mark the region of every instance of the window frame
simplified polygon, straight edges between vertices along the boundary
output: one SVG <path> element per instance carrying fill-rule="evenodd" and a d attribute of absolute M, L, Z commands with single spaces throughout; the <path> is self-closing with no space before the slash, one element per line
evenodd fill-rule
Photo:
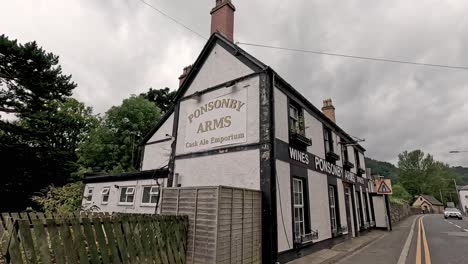
<path fill-rule="evenodd" d="M 364 222 L 362 208 L 362 204 L 361 195 L 359 190 L 356 190 L 355 193 L 356 206 L 357 214 L 357 225 L 359 230 L 361 230 L 361 227 L 364 227 Z"/>
<path fill-rule="evenodd" d="M 134 185 L 130 185 L 128 186 L 120 186 L 120 192 L 118 205 L 133 205 L 135 202 L 136 191 L 136 187 Z M 122 201 L 122 194 L 124 191 L 125 188 L 125 201 Z M 128 197 L 133 195 L 132 202 L 128 202 Z M 128 190 L 128 189 L 133 189 L 130 193 Z"/>
<path fill-rule="evenodd" d="M 155 207 L 158 203 L 158 201 L 160 193 L 160 187 L 157 185 L 147 185 L 142 187 L 141 206 Z M 150 188 L 148 195 L 149 195 L 149 202 L 145 202 L 143 201 L 145 192 L 145 188 Z M 155 203 L 151 203 L 151 200 L 152 196 L 156 197 L 156 201 Z M 157 189 L 153 193 L 152 189 L 155 188 Z"/>
<path fill-rule="evenodd" d="M 355 148 L 354 149 L 354 154 L 355 158 L 356 166 L 357 169 L 361 168 L 360 159 L 359 151 Z"/>
<path fill-rule="evenodd" d="M 105 204 L 104 205 L 109 203 L 110 193 L 110 187 L 108 186 L 104 187 L 103 187 L 101 191 L 101 204 Z M 107 199 L 108 200 L 104 201 L 104 197 L 106 197 L 107 195 Z M 106 191 L 107 189 L 107 193 Z"/>
<path fill-rule="evenodd" d="M 334 147 L 333 134 L 331 129 L 324 125 L 323 128 L 324 146 L 325 150 L 325 154 L 330 153 L 334 153 Z"/>
<path fill-rule="evenodd" d="M 86 190 L 86 196 L 84 196 L 85 203 L 88 204 L 92 203 L 92 199 L 94 192 L 94 187 L 87 187 Z"/>
<path fill-rule="evenodd" d="M 303 236 L 307 234 L 306 215 L 305 191 L 304 184 L 306 182 L 304 179 L 297 177 L 293 177 L 292 180 L 292 187 L 293 191 L 292 194 L 293 202 L 292 200 L 293 208 L 293 232 L 294 240 L 295 242 L 298 236 L 297 231 L 297 225 L 299 222 L 299 232 L 301 231 L 300 229 L 302 226 L 302 232 L 299 237 Z M 300 220 L 296 220 L 296 208 L 300 213 L 302 210 L 302 221 Z M 295 182 L 300 182 L 302 188 L 301 192 L 297 192 L 295 186 L 296 188 Z M 296 204 L 296 195 L 297 193 L 301 194 L 301 200 L 302 204 Z"/>
<path fill-rule="evenodd" d="M 336 236 L 338 233 L 339 229 L 339 225 L 338 216 L 339 218 L 338 212 L 338 208 L 336 188 L 334 185 L 329 185 L 328 188 L 329 203 L 330 217 L 331 228 L 332 236 Z M 334 218 L 331 216 L 334 215 Z"/>

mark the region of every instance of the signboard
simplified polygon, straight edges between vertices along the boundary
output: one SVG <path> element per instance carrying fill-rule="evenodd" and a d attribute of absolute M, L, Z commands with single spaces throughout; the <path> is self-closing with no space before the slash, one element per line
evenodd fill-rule
<path fill-rule="evenodd" d="M 304 151 L 300 150 L 294 148 L 289 146 L 289 159 L 296 161 L 304 165 L 310 169 L 316 171 L 330 175 L 341 179 L 346 182 L 349 182 L 354 184 L 357 183 L 365 186 L 365 178 L 359 177 L 355 174 L 349 171 L 343 169 L 342 167 L 332 163 L 324 159 Z"/>
<path fill-rule="evenodd" d="M 377 193 L 378 194 L 386 194 L 390 195 L 392 194 L 392 190 L 391 181 L 390 179 L 378 179 L 377 181 L 376 179 Z"/>
<path fill-rule="evenodd" d="M 193 103 L 187 106 L 184 116 L 179 117 L 185 119 L 185 132 L 184 151 L 189 152 L 194 152 L 222 146 L 246 142 L 247 140 L 247 89 L 242 89 L 237 91 L 226 94 L 216 98 L 202 100 L 208 96 L 206 95 L 202 96 L 200 102 Z"/>

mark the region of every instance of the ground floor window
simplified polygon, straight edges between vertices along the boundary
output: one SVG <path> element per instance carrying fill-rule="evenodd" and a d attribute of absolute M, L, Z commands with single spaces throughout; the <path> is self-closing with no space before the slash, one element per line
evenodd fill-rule
<path fill-rule="evenodd" d="M 335 186 L 331 185 L 329 187 L 329 198 L 330 210 L 330 214 L 331 228 L 332 234 L 336 235 L 338 230 L 337 212 L 336 207 L 336 199 Z"/>
<path fill-rule="evenodd" d="M 363 226 L 362 219 L 361 201 L 360 195 L 359 191 L 356 191 L 355 200 L 356 200 L 357 218 L 358 227 L 362 227 Z"/>
<path fill-rule="evenodd" d="M 108 204 L 109 197 L 110 187 L 104 187 L 101 191 L 102 196 L 102 200 L 101 203 L 104 204 Z"/>
<path fill-rule="evenodd" d="M 142 204 L 151 205 L 156 205 L 158 199 L 159 191 L 159 187 L 157 186 L 146 186 L 143 188 L 142 203 Z"/>
<path fill-rule="evenodd" d="M 120 203 L 123 204 L 133 204 L 135 191 L 135 187 L 121 187 L 120 199 Z"/>
<path fill-rule="evenodd" d="M 366 222 L 368 223 L 370 222 L 370 218 L 368 204 L 368 194 L 366 191 L 364 194 L 363 192 L 364 198 L 364 206 L 363 204 L 365 215 L 366 213 Z"/>
<path fill-rule="evenodd" d="M 94 188 L 92 187 L 88 187 L 87 190 L 87 194 L 86 192 L 85 199 L 86 203 L 91 203 L 92 199 L 93 193 Z"/>
<path fill-rule="evenodd" d="M 304 196 L 304 184 L 303 179 L 293 178 L 293 195 L 294 217 L 294 229 L 295 241 L 300 242 L 305 234 L 305 219 Z"/>

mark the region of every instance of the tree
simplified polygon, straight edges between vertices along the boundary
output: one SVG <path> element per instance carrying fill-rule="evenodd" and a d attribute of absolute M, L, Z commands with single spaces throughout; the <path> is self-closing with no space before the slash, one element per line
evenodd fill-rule
<path fill-rule="evenodd" d="M 41 191 L 49 185 L 61 186 L 72 180 L 70 175 L 78 169 L 76 149 L 88 136 L 89 131 L 97 125 L 97 119 L 92 113 L 92 109 L 73 99 L 67 99 L 63 102 L 55 101 L 49 103 L 55 108 L 48 112 L 40 111 L 25 118 L 14 121 L 16 126 L 21 128 L 25 131 L 37 131 L 34 135 L 17 134 L 4 140 L 0 148 L 0 159 L 3 163 L 2 172 L 0 179 L 0 199 L 12 201 L 11 203 L 2 203 L 0 211 L 20 211 L 29 206 L 36 207 L 38 206 L 30 200 L 32 196 Z"/>
<path fill-rule="evenodd" d="M 49 102 L 53 100 L 62 100 L 72 94 L 72 91 L 77 85 L 71 81 L 71 75 L 63 75 L 58 56 L 47 52 L 38 46 L 36 42 L 29 42 L 24 45 L 18 44 L 16 40 L 10 40 L 4 35 L 0 35 L 0 112 L 12 114 L 19 118 L 27 117 L 39 111 L 46 111 L 51 109 Z M 24 129 L 17 127 L 15 123 L 0 120 L 0 128 L 5 133 L 11 133 L 13 134 L 22 132 Z"/>
<path fill-rule="evenodd" d="M 101 120 L 101 125 L 92 131 L 89 138 L 78 150 L 79 162 L 82 166 L 90 170 L 98 170 L 104 172 L 119 172 L 135 170 L 134 162 L 136 159 L 135 151 L 139 142 L 145 135 L 161 118 L 161 111 L 155 104 L 142 97 L 133 96 L 124 100 L 122 105 L 112 107 Z"/>
<path fill-rule="evenodd" d="M 407 203 L 409 203 L 413 198 L 406 190 L 404 187 L 399 184 L 393 184 L 392 188 L 393 192 L 393 194 L 389 198 L 401 200 Z"/>
<path fill-rule="evenodd" d="M 429 154 L 425 155 L 421 150 L 415 150 L 410 152 L 405 151 L 399 155 L 398 170 L 398 181 L 409 193 L 413 197 L 420 194 L 426 194 L 436 196 L 438 197 L 442 193 L 444 200 L 451 200 L 457 202 L 457 196 L 455 192 L 454 180 L 458 182 L 460 180 L 458 176 L 452 172 L 447 164 L 434 160 L 433 156 Z"/>
<path fill-rule="evenodd" d="M 172 102 L 176 94 L 176 91 L 170 91 L 170 89 L 166 87 L 167 88 L 160 89 L 156 89 L 150 88 L 150 90 L 146 93 L 141 93 L 140 96 L 150 101 L 155 103 L 158 108 L 160 108 L 160 109 L 163 114 L 167 112 L 167 111 L 173 103 Z"/>

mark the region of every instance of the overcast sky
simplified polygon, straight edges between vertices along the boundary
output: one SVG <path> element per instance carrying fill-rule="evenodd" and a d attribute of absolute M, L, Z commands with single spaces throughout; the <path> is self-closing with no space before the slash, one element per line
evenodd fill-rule
<path fill-rule="evenodd" d="M 399 152 L 406 150 L 421 149 L 450 164 L 468 166 L 468 153 L 455 155 L 447 153 L 451 149 L 468 149 L 468 70 L 457 70 L 375 62 L 240 46 L 274 69 L 320 109 L 324 98 L 332 98 L 336 108 L 338 124 L 352 135 L 367 139 L 362 145 L 367 149 L 367 156 L 395 163 Z M 137 0 L 28 0 L 14 1 L 0 0 L 0 33 L 23 42 L 35 40 L 48 51 L 58 54 L 65 73 L 73 75 L 73 79 L 78 85 L 73 96 L 93 107 L 96 112 L 102 112 L 131 95 L 147 91 L 149 87 L 176 89 L 182 68 L 195 60 L 205 43 L 203 39 L 171 21 Z M 286 47 L 439 64 L 468 66 L 468 1 L 460 0 L 381 1 L 357 0 L 289 0 L 232 0 L 236 7 L 235 41 L 263 44 Z M 210 19 L 209 13 L 216 0 L 145 0 L 205 36 L 209 37 Z"/>

